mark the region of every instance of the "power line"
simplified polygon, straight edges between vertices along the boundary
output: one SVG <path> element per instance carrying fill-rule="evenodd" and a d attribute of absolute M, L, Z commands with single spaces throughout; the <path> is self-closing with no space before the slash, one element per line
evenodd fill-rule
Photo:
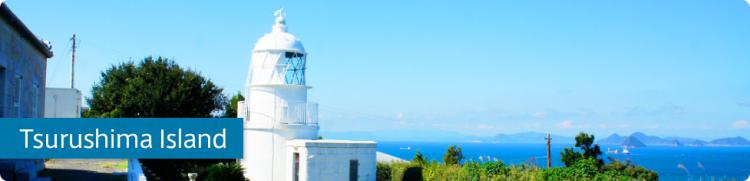
<path fill-rule="evenodd" d="M 49 76 L 49 80 L 47 80 L 48 84 L 50 82 L 55 82 L 55 78 L 57 78 L 57 72 L 60 66 L 63 62 L 57 61 L 55 61 L 51 64 L 55 64 L 54 65 L 48 75 L 52 75 L 53 76 Z M 70 54 L 71 49 L 66 49 L 68 50 L 64 51 L 66 53 L 61 57 L 68 57 Z M 70 47 L 71 43 L 70 45 L 71 42 L 68 42 L 64 47 Z"/>

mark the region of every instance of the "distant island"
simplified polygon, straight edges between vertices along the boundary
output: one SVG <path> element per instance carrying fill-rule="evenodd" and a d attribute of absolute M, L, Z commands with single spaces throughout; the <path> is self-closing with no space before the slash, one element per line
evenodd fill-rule
<path fill-rule="evenodd" d="M 625 138 L 625 139 L 620 145 L 627 148 L 635 148 L 646 147 L 646 145 L 638 139 L 634 137 L 631 137 L 633 136 Z"/>
<path fill-rule="evenodd" d="M 617 134 L 613 134 L 608 137 L 597 141 L 596 143 L 602 145 L 617 145 L 625 147 L 635 147 L 658 146 L 671 146 L 678 147 L 685 146 L 700 147 L 705 146 L 728 147 L 738 147 L 750 146 L 750 141 L 742 137 L 737 137 L 721 138 L 710 141 L 706 141 L 694 138 L 674 137 L 664 137 L 650 136 L 640 132 L 636 132 L 628 136 L 621 136 Z"/>
<path fill-rule="evenodd" d="M 388 130 L 390 131 L 370 132 L 324 132 L 320 134 L 327 139 L 350 139 L 354 140 L 367 139 L 373 139 L 379 141 L 403 141 L 426 142 L 468 142 L 483 143 L 506 144 L 541 144 L 545 143 L 544 138 L 547 138 L 547 133 L 533 132 L 525 132 L 509 134 L 499 134 L 492 136 L 471 136 L 449 131 L 429 131 L 425 130 L 413 131 L 404 131 Z M 598 137 L 596 143 L 602 145 L 611 145 L 626 146 L 632 148 L 645 147 L 649 146 L 700 147 L 706 146 L 711 147 L 737 147 L 750 146 L 750 141 L 742 137 L 733 137 L 721 138 L 709 141 L 705 141 L 700 139 L 681 137 L 665 137 L 651 136 L 641 132 L 636 132 L 625 136 L 617 134 L 613 134 L 607 137 Z M 551 134 L 551 139 L 553 144 L 575 144 L 575 139 L 571 136 L 567 136 Z"/>

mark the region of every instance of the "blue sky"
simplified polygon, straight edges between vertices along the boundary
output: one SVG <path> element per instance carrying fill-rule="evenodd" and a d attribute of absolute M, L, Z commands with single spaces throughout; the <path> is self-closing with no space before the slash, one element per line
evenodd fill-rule
<path fill-rule="evenodd" d="M 702 138 L 730 136 L 750 136 L 750 15 L 750 7 L 744 0 L 664 0 L 600 1 L 586 0 L 564 1 L 319 1 L 272 1 L 268 2 L 226 1 L 219 3 L 205 1 L 149 0 L 116 1 L 112 0 L 8 0 L 7 4 L 39 37 L 52 40 L 56 56 L 49 60 L 47 85 L 53 87 L 69 87 L 70 36 L 76 32 L 81 40 L 77 55 L 76 85 L 88 96 L 93 83 L 99 80 L 100 72 L 113 64 L 142 58 L 149 55 L 173 58 L 181 65 L 198 71 L 223 87 L 227 94 L 242 90 L 254 42 L 271 28 L 274 10 L 283 7 L 287 10 L 289 31 L 302 39 L 309 54 L 308 84 L 314 87 L 309 98 L 321 104 L 321 128 L 324 132 L 404 130 L 447 131 L 480 136 L 531 131 L 571 135 L 583 130 L 603 136 L 615 132 L 623 134 L 639 131 L 662 136 L 688 136 Z"/>

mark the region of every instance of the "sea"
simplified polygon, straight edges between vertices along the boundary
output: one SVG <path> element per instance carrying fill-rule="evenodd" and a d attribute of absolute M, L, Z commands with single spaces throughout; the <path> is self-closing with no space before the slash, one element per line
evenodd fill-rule
<path fill-rule="evenodd" d="M 614 145 L 600 145 L 605 162 L 609 156 L 622 161 L 629 160 L 633 163 L 655 171 L 659 174 L 660 180 L 747 180 L 750 176 L 750 147 L 685 147 L 653 146 L 629 149 L 630 154 L 622 154 L 606 153 L 608 149 L 612 150 L 617 149 L 621 152 L 621 148 Z M 488 156 L 492 160 L 496 159 L 501 160 L 506 164 L 531 164 L 546 168 L 547 153 L 545 144 L 506 144 L 484 143 L 452 143 L 430 142 L 378 142 L 377 150 L 410 161 L 418 150 L 430 160 L 442 161 L 442 157 L 449 146 L 456 145 L 462 149 L 465 161 L 470 160 L 476 161 L 487 160 Z M 560 153 L 564 148 L 574 146 L 566 144 L 553 144 L 551 147 L 552 167 L 565 166 L 560 160 Z"/>

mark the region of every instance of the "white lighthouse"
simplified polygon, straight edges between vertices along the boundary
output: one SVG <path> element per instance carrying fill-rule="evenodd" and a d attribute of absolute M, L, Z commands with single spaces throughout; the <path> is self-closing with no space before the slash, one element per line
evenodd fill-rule
<path fill-rule="evenodd" d="M 246 94 L 248 98 L 245 102 L 248 109 L 245 121 L 245 146 L 243 163 L 245 167 L 247 177 L 253 180 L 279 180 L 284 177 L 285 165 L 286 141 L 294 139 L 316 139 L 318 131 L 316 105 L 307 102 L 307 91 L 310 87 L 305 84 L 306 54 L 301 42 L 294 36 L 287 32 L 284 12 L 281 10 L 275 11 L 276 21 L 271 32 L 266 34 L 258 40 L 253 51 L 252 59 L 246 83 Z"/>
<path fill-rule="evenodd" d="M 317 140 L 319 127 L 318 123 L 317 104 L 307 102 L 307 90 L 311 88 L 307 85 L 305 76 L 307 55 L 301 41 L 287 31 L 284 9 L 274 12 L 276 19 L 271 31 L 260 38 L 255 45 L 246 84 L 245 93 L 247 100 L 238 104 L 239 116 L 244 118 L 244 157 L 241 162 L 245 170 L 245 176 L 251 180 L 339 180 L 375 180 L 375 143 L 371 141 Z"/>

